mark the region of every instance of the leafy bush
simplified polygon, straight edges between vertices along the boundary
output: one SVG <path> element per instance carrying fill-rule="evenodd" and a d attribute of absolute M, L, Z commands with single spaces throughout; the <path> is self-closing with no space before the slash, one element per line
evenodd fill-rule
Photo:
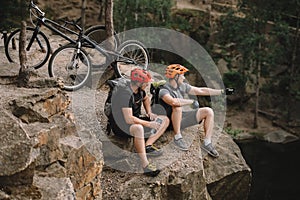
<path fill-rule="evenodd" d="M 0 8 L 0 27 L 1 31 L 4 30 L 10 31 L 12 28 L 19 27 L 20 25 L 20 21 L 26 18 L 24 17 L 28 15 L 27 11 L 26 13 L 28 6 L 28 2 L 24 0 L 18 1 L 20 0 L 11 0 L 7 1 L 2 1 Z"/>
<path fill-rule="evenodd" d="M 243 130 L 235 129 L 230 128 L 232 127 L 228 127 L 223 130 L 227 131 L 225 132 L 234 137 L 235 137 L 239 134 L 243 132 Z"/>
<path fill-rule="evenodd" d="M 223 79 L 223 80 L 225 87 L 230 87 L 235 88 L 235 89 L 244 91 L 245 89 L 246 79 L 241 73 L 233 71 L 225 73 L 224 72 Z"/>

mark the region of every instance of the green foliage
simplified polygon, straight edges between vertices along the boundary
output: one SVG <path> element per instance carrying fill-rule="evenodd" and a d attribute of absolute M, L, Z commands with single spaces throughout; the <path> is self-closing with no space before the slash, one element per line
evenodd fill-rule
<path fill-rule="evenodd" d="M 229 12 L 228 14 L 221 17 L 220 22 L 220 32 L 223 34 L 219 34 L 218 41 L 221 45 L 225 45 L 230 42 L 235 43 L 237 43 L 244 40 L 245 35 L 248 35 L 249 29 L 252 25 L 252 21 L 250 21 L 246 18 L 240 18 L 235 16 L 236 12 Z"/>
<path fill-rule="evenodd" d="M 224 45 L 230 43 L 234 43 L 236 48 L 242 55 L 244 60 L 247 65 L 251 64 L 250 60 L 259 61 L 268 65 L 277 63 L 283 58 L 286 51 L 286 47 L 290 44 L 289 39 L 290 35 L 287 25 L 281 22 L 273 26 L 268 35 L 265 32 L 268 20 L 272 18 L 274 12 L 270 12 L 269 7 L 274 7 L 273 2 L 265 0 L 261 1 L 255 1 L 241 0 L 239 9 L 247 15 L 244 17 L 237 17 L 237 13 L 233 12 L 228 13 L 228 15 L 221 18 L 221 33 L 219 39 L 220 43 Z M 260 43 L 262 48 L 258 47 Z M 243 8 L 247 7 L 247 9 Z M 279 12 L 281 12 L 279 8 Z"/>
<path fill-rule="evenodd" d="M 268 77 L 272 71 L 276 71 L 276 65 L 283 65 L 290 62 L 292 53 L 291 30 L 287 23 L 282 18 L 287 15 L 286 11 L 295 14 L 291 9 L 293 6 L 299 5 L 300 0 L 295 0 L 286 4 L 280 1 L 260 0 L 240 0 L 239 2 L 238 12 L 234 12 L 231 12 L 227 15 L 221 18 L 220 23 L 221 30 L 218 40 L 224 47 L 228 44 L 234 44 L 234 47 L 237 52 L 242 55 L 243 61 L 244 64 L 237 70 L 240 72 L 250 80 L 252 75 L 258 73 L 258 63 L 260 63 L 261 69 L 260 73 L 264 77 Z M 237 13 L 242 12 L 246 15 L 243 17 L 238 17 Z M 275 20 L 271 24 L 269 20 Z"/>
<path fill-rule="evenodd" d="M 179 15 L 175 15 L 173 18 L 173 20 L 172 27 L 176 30 L 180 30 L 184 32 L 185 32 L 191 29 L 192 27 L 193 26 L 189 23 L 188 19 L 185 18 Z"/>
<path fill-rule="evenodd" d="M 230 128 L 232 127 L 227 127 L 224 129 L 226 133 L 234 137 L 236 137 L 238 134 L 243 133 L 243 130 L 235 129 Z"/>
<path fill-rule="evenodd" d="M 289 19 L 291 19 L 299 13 L 300 1 L 298 0 L 281 1 L 267 0 L 239 0 L 239 8 L 244 12 L 254 12 L 258 13 L 259 9 L 265 13 L 265 19 L 271 21 L 277 22 L 278 21 L 285 21 L 285 23 L 289 23 L 290 25 L 295 27 L 295 22 Z"/>
<path fill-rule="evenodd" d="M 174 2 L 173 0 L 116 0 L 114 4 L 114 25 L 117 32 L 121 32 L 135 28 L 144 27 L 160 27 L 169 28 L 189 35 L 198 42 L 203 45 L 205 45 L 209 37 L 208 31 L 209 27 L 208 16 L 204 12 L 186 9 L 172 10 Z M 155 38 L 149 38 L 149 42 L 150 41 Z"/>
<path fill-rule="evenodd" d="M 0 8 L 0 30 L 9 30 L 13 28 L 21 26 L 20 25 L 20 21 L 28 16 L 27 10 L 28 6 L 28 2 L 24 0 L 11 0 L 7 1 L 2 1 Z"/>
<path fill-rule="evenodd" d="M 235 89 L 239 90 L 244 91 L 246 82 L 246 77 L 241 74 L 242 73 L 232 71 L 231 72 L 225 73 L 223 76 L 223 80 L 225 87 L 237 88 Z"/>
<path fill-rule="evenodd" d="M 174 10 L 172 13 L 171 19 L 167 24 L 168 28 L 171 28 L 177 31 L 184 33 L 188 35 L 202 45 L 206 45 L 210 35 L 210 30 L 209 32 L 210 27 L 209 18 L 208 14 L 197 10 L 183 9 L 177 9 L 179 10 Z"/>
<path fill-rule="evenodd" d="M 134 28 L 146 26 L 150 27 L 152 26 L 159 27 L 166 26 L 170 18 L 172 3 L 174 2 L 170 0 L 116 0 L 114 4 L 114 20 L 115 26 L 118 32 Z"/>
<path fill-rule="evenodd" d="M 269 52 L 270 53 L 266 55 L 274 62 L 270 62 L 271 65 L 275 65 L 287 63 L 287 59 L 293 59 L 291 58 L 292 52 L 292 48 L 288 48 L 288 47 L 292 47 L 290 31 L 289 27 L 287 23 L 281 21 L 277 23 L 277 26 L 276 26 L 271 30 L 270 35 L 270 43 L 268 47 Z"/>

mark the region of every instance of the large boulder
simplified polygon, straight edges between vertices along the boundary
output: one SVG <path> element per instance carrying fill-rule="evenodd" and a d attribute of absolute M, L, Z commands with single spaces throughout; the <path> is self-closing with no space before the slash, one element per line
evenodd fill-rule
<path fill-rule="evenodd" d="M 12 107 L 12 113 L 26 123 L 41 122 L 50 122 L 53 115 L 59 114 L 65 111 L 69 104 L 69 100 L 68 95 L 64 92 L 57 88 L 58 89 L 51 88 L 39 94 L 34 94 L 17 98 L 11 101 L 10 104 Z"/>
<path fill-rule="evenodd" d="M 208 157 L 205 157 L 204 160 L 205 178 L 208 190 L 213 200 L 244 200 L 248 199 L 248 195 L 250 191 L 251 181 L 251 170 L 245 161 L 238 146 L 232 139 L 229 135 L 224 133 L 225 134 L 220 134 L 216 147 L 220 153 L 220 156 L 216 159 L 212 159 Z"/>
<path fill-rule="evenodd" d="M 276 143 L 280 143 L 285 144 L 291 142 L 293 142 L 299 140 L 299 137 L 285 131 L 280 129 L 276 130 L 273 130 L 275 131 L 268 133 L 263 136 L 262 137 L 261 139 L 269 142 Z"/>
<path fill-rule="evenodd" d="M 29 137 L 27 133 L 17 119 L 10 113 L 4 109 L 0 109 L 1 114 L 0 119 L 0 131 L 1 135 L 0 146 L 0 176 L 9 176 L 17 173 L 26 169 L 34 160 L 36 156 L 36 151 L 34 151 L 32 141 Z"/>
<path fill-rule="evenodd" d="M 190 151 L 186 152 L 183 152 L 177 149 L 172 142 L 172 133 L 170 132 L 165 133 L 167 138 L 164 138 L 164 142 L 158 145 L 164 145 L 164 154 L 160 157 L 155 159 L 155 161 L 162 170 L 158 176 L 154 178 L 150 178 L 143 175 L 141 176 L 134 176 L 121 185 L 118 196 L 122 199 L 199 199 L 210 199 L 206 186 L 203 164 L 199 143 L 195 142 L 200 140 L 200 138 L 196 127 L 192 127 L 187 129 L 184 135 L 190 146 Z M 135 162 L 139 162 L 138 158 Z"/>
<path fill-rule="evenodd" d="M 0 143 L 0 181 L 1 189 L 0 198 L 7 199 L 102 199 L 101 183 L 100 179 L 103 165 L 102 145 L 97 139 L 92 137 L 91 131 L 85 130 L 85 139 L 78 133 L 81 131 L 80 127 L 75 123 L 68 110 L 68 106 L 70 101 L 67 93 L 62 91 L 58 88 L 36 89 L 29 89 L 9 87 L 3 88 L 0 84 L 0 91 L 5 91 L 5 96 L 1 99 L 0 134 L 1 138 Z"/>
<path fill-rule="evenodd" d="M 186 129 L 183 133 L 184 137 L 190 145 L 188 152 L 182 152 L 172 145 L 172 132 L 166 132 L 163 136 L 157 143 L 158 146 L 163 147 L 164 151 L 163 156 L 153 159 L 162 169 L 161 173 L 155 178 L 151 178 L 137 174 L 142 172 L 139 162 L 138 156 L 133 156 L 128 153 L 127 157 L 119 158 L 111 154 L 104 153 L 105 158 L 107 165 L 111 160 L 120 159 L 110 166 L 110 170 L 104 171 L 104 178 L 111 179 L 111 184 L 104 180 L 106 185 L 103 196 L 106 198 L 135 199 L 207 199 L 211 199 L 215 200 L 222 199 L 247 199 L 250 188 L 251 178 L 251 171 L 242 156 L 238 147 L 229 135 L 222 132 L 214 136 L 214 141 L 216 141 L 216 147 L 220 154 L 220 157 L 216 158 L 211 157 L 200 149 L 201 138 L 203 135 L 203 129 L 198 129 L 197 125 Z M 131 170 L 136 173 L 131 175 L 125 174 L 121 170 Z M 119 177 L 124 180 L 117 181 L 112 177 Z M 124 140 L 124 144 L 129 141 Z"/>

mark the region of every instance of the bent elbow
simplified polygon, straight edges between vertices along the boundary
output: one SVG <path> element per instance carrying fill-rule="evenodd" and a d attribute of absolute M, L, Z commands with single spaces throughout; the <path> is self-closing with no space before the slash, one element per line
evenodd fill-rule
<path fill-rule="evenodd" d="M 126 117 L 124 118 L 126 123 L 129 124 L 134 124 L 134 117 Z"/>
<path fill-rule="evenodd" d="M 180 107 L 181 106 L 180 102 L 175 101 L 171 103 L 171 106 L 174 107 Z"/>

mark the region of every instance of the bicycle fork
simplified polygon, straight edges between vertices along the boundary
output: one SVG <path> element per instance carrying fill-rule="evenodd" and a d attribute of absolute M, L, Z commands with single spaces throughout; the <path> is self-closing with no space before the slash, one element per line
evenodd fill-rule
<path fill-rule="evenodd" d="M 78 68 L 78 64 L 79 60 L 77 59 L 83 59 L 81 55 L 80 57 L 80 54 L 81 42 L 79 42 L 76 51 L 74 51 L 70 64 L 68 65 L 66 70 L 69 71 L 69 70 L 73 70 Z"/>
<path fill-rule="evenodd" d="M 70 62 L 66 67 L 66 71 L 68 72 L 69 76 L 71 78 L 74 82 L 77 77 L 77 71 L 79 67 L 79 63 L 80 59 L 84 64 L 85 62 L 85 60 L 81 53 L 81 42 L 76 43 L 79 45 L 77 47 L 73 54 L 72 58 Z"/>

